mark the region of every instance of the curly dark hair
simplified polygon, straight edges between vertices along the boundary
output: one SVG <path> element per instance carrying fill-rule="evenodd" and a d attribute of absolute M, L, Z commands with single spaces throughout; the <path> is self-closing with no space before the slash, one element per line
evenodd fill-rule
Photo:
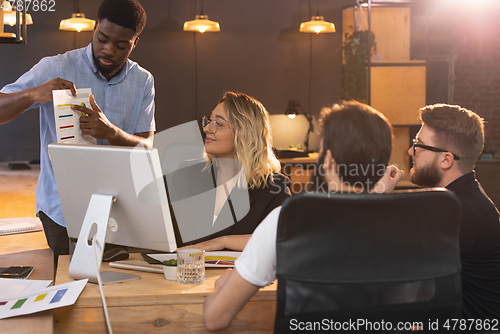
<path fill-rule="evenodd" d="M 106 19 L 110 22 L 126 28 L 134 29 L 136 37 L 140 34 L 146 24 L 147 19 L 145 10 L 137 0 L 104 0 L 101 5 L 98 12 L 98 23 L 105 19 Z"/>

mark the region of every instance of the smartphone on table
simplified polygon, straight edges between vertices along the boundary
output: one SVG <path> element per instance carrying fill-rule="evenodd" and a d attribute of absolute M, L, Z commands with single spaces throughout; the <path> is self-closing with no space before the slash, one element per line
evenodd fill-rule
<path fill-rule="evenodd" d="M 27 279 L 30 275 L 34 269 L 34 267 L 30 266 L 10 266 L 12 267 L 4 268 L 0 268 L 0 278 L 6 278 L 23 279 Z"/>

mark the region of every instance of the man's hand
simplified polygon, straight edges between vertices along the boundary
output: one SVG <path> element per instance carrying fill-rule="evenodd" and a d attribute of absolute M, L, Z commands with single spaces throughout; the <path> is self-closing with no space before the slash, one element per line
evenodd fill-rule
<path fill-rule="evenodd" d="M 115 137 L 117 130 L 116 126 L 111 123 L 96 103 L 93 94 L 90 97 L 90 103 L 91 109 L 83 106 L 71 105 L 71 108 L 75 111 L 81 113 L 80 122 L 80 127 L 83 134 L 92 136 L 97 139 L 105 139 L 110 140 Z"/>
<path fill-rule="evenodd" d="M 43 103 L 53 100 L 52 95 L 52 90 L 61 90 L 70 89 L 75 98 L 77 94 L 76 91 L 77 87 L 71 82 L 60 78 L 56 78 L 45 83 L 39 86 L 33 88 L 28 91 L 31 96 L 34 102 Z"/>
<path fill-rule="evenodd" d="M 217 290 L 224 286 L 233 269 L 231 268 L 229 268 L 215 281 L 214 286 L 214 290 Z"/>
<path fill-rule="evenodd" d="M 124 146 L 133 146 L 141 145 L 146 148 L 152 148 L 154 132 L 140 132 L 133 134 L 127 133 L 110 122 L 97 104 L 93 95 L 90 95 L 90 108 L 76 105 L 71 105 L 71 108 L 76 112 L 80 114 L 80 127 L 83 134 L 92 136 L 97 139 L 106 139 L 111 145 Z"/>
<path fill-rule="evenodd" d="M 73 96 L 77 95 L 76 90 L 76 86 L 71 82 L 60 78 L 56 78 L 36 87 L 28 89 L 15 93 L 6 94 L 0 93 L 0 124 L 4 124 L 13 120 L 34 103 L 36 102 L 43 103 L 53 100 L 52 93 L 53 90 L 71 89 Z"/>
<path fill-rule="evenodd" d="M 404 171 L 399 169 L 394 165 L 387 166 L 385 174 L 382 177 L 377 183 L 375 187 L 371 192 L 378 193 L 390 193 L 396 188 L 397 184 L 404 174 Z"/>
<path fill-rule="evenodd" d="M 233 319 L 251 298 L 258 291 L 260 287 L 249 283 L 238 274 L 237 270 L 228 270 L 215 282 L 215 287 L 214 294 L 209 295 L 205 300 L 203 312 L 203 318 L 206 328 L 211 331 L 219 330 L 229 327 Z"/>

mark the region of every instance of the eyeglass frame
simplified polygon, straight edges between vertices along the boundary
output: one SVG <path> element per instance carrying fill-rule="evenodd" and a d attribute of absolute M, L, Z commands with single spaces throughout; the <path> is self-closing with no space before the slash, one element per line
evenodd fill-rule
<path fill-rule="evenodd" d="M 224 127 L 225 126 L 221 124 L 215 120 L 213 120 L 210 118 L 206 116 L 203 116 L 201 120 L 202 121 L 201 126 L 202 124 L 202 128 L 204 128 L 208 125 L 209 125 L 209 129 L 211 132 L 215 134 L 218 130 L 220 127 Z M 211 124 L 214 123 L 215 128 L 212 126 L 209 124 Z M 232 128 L 228 126 L 227 128 L 229 129 L 233 129 Z"/>
<path fill-rule="evenodd" d="M 412 148 L 413 146 L 414 157 L 416 154 L 416 148 L 418 147 L 431 151 L 439 153 L 445 152 L 446 153 L 451 153 L 453 156 L 455 160 L 460 160 L 460 157 L 451 152 L 447 150 L 442 149 L 431 146 L 426 145 L 418 143 L 418 138 L 414 138 Z"/>
<path fill-rule="evenodd" d="M 221 124 L 214 119 L 208 118 L 207 116 L 203 116 L 201 119 L 201 125 L 203 129 L 208 125 L 211 127 L 207 128 L 211 131 L 209 132 L 216 133 L 218 129 L 219 130 L 220 127 L 226 127 L 222 124 Z M 214 129 L 210 124 L 211 124 L 214 123 L 215 125 L 215 132 Z M 228 126 L 227 128 L 231 130 L 233 130 L 234 129 Z"/>

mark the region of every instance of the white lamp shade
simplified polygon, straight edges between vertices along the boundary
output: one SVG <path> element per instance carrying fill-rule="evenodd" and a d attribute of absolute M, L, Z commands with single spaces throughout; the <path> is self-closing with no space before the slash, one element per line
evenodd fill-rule
<path fill-rule="evenodd" d="M 4 24 L 9 24 L 7 25 L 14 26 L 16 23 L 16 12 L 12 10 L 12 7 L 9 1 L 5 1 L 4 3 L 3 1 L 4 10 Z M 27 19 L 26 25 L 30 25 L 34 23 L 33 22 L 31 15 L 27 13 L 26 15 Z M 22 14 L 20 17 L 21 23 L 22 25 Z M 0 0 L 1 3 L 2 1 L 3 0 Z"/>
<path fill-rule="evenodd" d="M 335 26 L 333 23 L 324 21 L 324 20 L 323 16 L 313 16 L 311 20 L 306 22 L 301 23 L 300 28 L 300 32 L 309 33 L 317 33 L 315 34 L 324 33 L 333 33 L 337 30 L 335 30 Z"/>
<path fill-rule="evenodd" d="M 13 11 L 7 11 L 9 12 L 4 12 L 4 24 L 9 24 L 7 25 L 14 26 L 16 23 L 16 13 Z M 27 20 L 26 24 L 29 25 L 33 24 L 32 16 L 30 14 L 26 14 Z M 22 25 L 22 16 L 20 16 L 20 21 Z"/>
<path fill-rule="evenodd" d="M 70 19 L 61 20 L 59 28 L 60 30 L 71 31 L 91 31 L 94 29 L 95 21 L 90 19 L 87 19 L 83 13 L 73 13 Z"/>
<path fill-rule="evenodd" d="M 183 30 L 186 31 L 197 31 L 201 33 L 208 32 L 216 32 L 220 31 L 220 26 L 218 22 L 208 20 L 208 16 L 206 15 L 196 15 L 196 16 L 195 20 L 190 21 L 186 21 L 184 24 Z"/>
<path fill-rule="evenodd" d="M 300 114 L 291 120 L 288 115 L 280 114 L 271 114 L 269 118 L 273 139 L 273 147 L 280 150 L 286 150 L 290 148 L 290 144 L 296 147 L 299 143 L 304 150 L 305 147 L 304 140 L 309 127 L 309 123 L 306 117 Z M 318 132 L 313 132 L 310 134 L 309 149 L 314 151 L 319 149 L 320 136 Z M 315 129 L 319 128 L 317 119 L 313 116 L 313 122 Z"/>

